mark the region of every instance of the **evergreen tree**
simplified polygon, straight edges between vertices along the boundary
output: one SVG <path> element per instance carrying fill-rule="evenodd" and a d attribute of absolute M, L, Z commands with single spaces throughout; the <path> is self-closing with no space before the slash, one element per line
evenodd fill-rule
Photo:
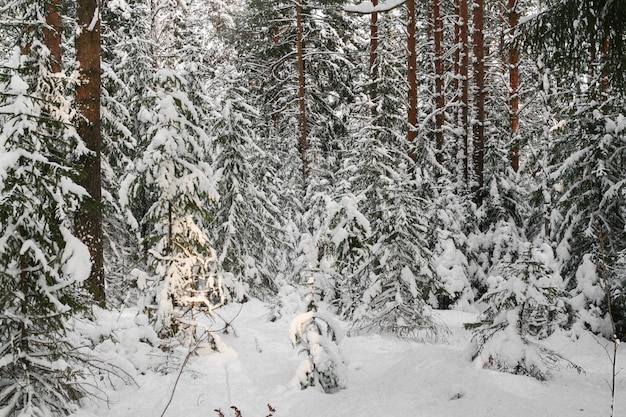
<path fill-rule="evenodd" d="M 149 262 L 154 275 L 151 282 L 140 283 L 140 289 L 145 291 L 147 296 L 146 306 L 155 313 L 157 330 L 169 335 L 189 331 L 190 343 L 195 340 L 194 332 L 198 324 L 194 317 L 201 311 L 209 311 L 229 300 L 240 297 L 243 291 L 218 268 L 217 259 L 207 231 L 207 224 L 211 219 L 218 198 L 213 171 L 209 163 L 210 140 L 208 135 L 199 125 L 198 115 L 193 105 L 184 92 L 185 81 L 178 75 L 166 69 L 155 72 L 155 84 L 159 87 L 140 114 L 140 120 L 147 126 L 145 150 L 136 164 L 138 177 L 135 190 L 148 194 L 152 202 L 142 221 L 147 232 L 143 240 L 143 245 L 148 252 Z"/>
<path fill-rule="evenodd" d="M 260 117 L 257 110 L 246 102 L 247 88 L 237 86 L 242 82 L 242 74 L 229 64 L 221 64 L 210 81 L 212 96 L 212 107 L 209 122 L 210 128 L 209 133 L 214 136 L 215 170 L 220 172 L 217 190 L 222 198 L 211 224 L 218 259 L 223 268 L 233 274 L 236 281 L 244 283 L 251 295 L 265 299 L 279 290 L 275 279 L 279 269 L 277 258 L 284 244 L 281 239 L 284 220 L 277 202 L 278 191 L 268 156 L 260 147 L 255 129 Z"/>
<path fill-rule="evenodd" d="M 88 195 L 77 183 L 76 160 L 88 151 L 71 123 L 73 116 L 70 100 L 66 98 L 70 79 L 52 66 L 58 63 L 42 40 L 44 25 L 39 17 L 47 15 L 44 2 L 18 2 L 2 12 L 11 15 L 13 21 L 26 23 L 2 27 L 15 43 L 13 53 L 0 63 L 0 200 L 0 284 L 2 291 L 0 298 L 0 337 L 3 342 L 0 348 L 0 414 L 9 416 L 24 415 L 45 417 L 70 413 L 86 391 L 78 382 L 84 363 L 66 332 L 68 318 L 76 314 L 88 301 L 83 285 L 91 270 L 89 251 L 72 232 L 74 217 L 81 203 Z"/>
<path fill-rule="evenodd" d="M 479 323 L 468 326 L 474 329 L 474 358 L 484 366 L 516 374 L 529 375 L 540 380 L 545 380 L 551 377 L 558 368 L 560 362 L 568 363 L 579 369 L 557 352 L 545 346 L 543 341 L 568 321 L 568 312 L 563 282 L 557 270 L 552 250 L 548 244 L 537 246 L 527 243 L 520 247 L 519 257 L 513 261 L 502 261 L 498 273 L 489 277 L 490 288 L 481 300 L 487 304 L 486 310 L 481 314 Z"/>

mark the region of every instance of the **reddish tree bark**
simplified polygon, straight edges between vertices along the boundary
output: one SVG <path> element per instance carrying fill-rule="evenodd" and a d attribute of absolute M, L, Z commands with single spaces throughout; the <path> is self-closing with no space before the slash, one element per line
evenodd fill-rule
<path fill-rule="evenodd" d="M 418 134 L 417 129 L 418 110 L 417 103 L 417 66 L 416 43 L 416 23 L 415 0 L 407 0 L 406 4 L 408 16 L 407 23 L 407 32 L 408 36 L 407 45 L 408 54 L 407 65 L 409 90 L 408 93 L 408 133 L 407 138 L 409 142 L 413 143 Z"/>
<path fill-rule="evenodd" d="M 302 15 L 302 11 L 301 2 L 297 0 L 296 5 L 297 44 L 297 54 L 299 83 L 299 113 L 300 135 L 300 148 L 302 164 L 303 177 L 306 178 L 308 176 L 307 149 L 308 145 L 307 134 L 306 104 L 305 99 L 305 72 L 303 48 L 303 38 Z"/>
<path fill-rule="evenodd" d="M 46 12 L 46 23 L 47 27 L 43 30 L 44 43 L 50 51 L 53 61 L 51 64 L 51 71 L 57 73 L 61 71 L 62 54 L 61 43 L 62 22 L 61 15 L 62 6 L 60 0 L 49 0 L 46 4 L 45 8 Z"/>
<path fill-rule="evenodd" d="M 437 161 L 442 164 L 444 160 L 443 150 L 445 143 L 444 131 L 445 117 L 444 109 L 445 105 L 444 76 L 443 45 L 444 40 L 443 23 L 440 8 L 440 0 L 433 0 L 432 16 L 433 28 L 433 35 L 435 54 L 434 62 L 435 72 L 435 99 L 436 103 L 435 118 L 435 133 L 436 139 Z"/>
<path fill-rule="evenodd" d="M 511 166 L 516 173 L 519 168 L 519 146 L 517 142 L 517 134 L 519 126 L 519 70 L 518 66 L 519 60 L 519 51 L 512 42 L 509 51 L 509 70 L 510 92 L 510 103 L 511 137 L 513 141 L 511 160 Z M 518 15 L 515 9 L 517 0 L 508 0 L 508 17 L 510 33 L 513 35 L 518 24 Z"/>
<path fill-rule="evenodd" d="M 482 203 L 482 191 L 484 184 L 484 159 L 485 115 L 485 90 L 484 85 L 485 81 L 484 62 L 485 58 L 484 49 L 484 37 L 483 30 L 484 26 L 483 11 L 483 0 L 474 0 L 473 9 L 473 17 L 474 29 L 473 38 L 474 46 L 473 50 L 474 54 L 474 81 L 475 85 L 474 102 L 476 115 L 476 119 L 472 126 L 473 132 L 473 159 L 474 171 L 476 179 L 476 203 Z"/>
<path fill-rule="evenodd" d="M 76 51 L 76 59 L 79 64 L 79 77 L 80 81 L 76 91 L 76 99 L 78 115 L 78 122 L 77 131 L 90 152 L 80 158 L 80 173 L 79 182 L 87 191 L 91 197 L 84 199 L 76 216 L 76 234 L 89 248 L 92 265 L 91 273 L 88 283 L 88 287 L 96 301 L 101 305 L 105 305 L 105 282 L 103 252 L 103 242 L 101 196 L 101 141 L 100 100 L 101 77 L 100 56 L 101 45 L 99 6 L 98 0 L 77 0 L 77 23 L 78 29 L 75 43 Z"/>

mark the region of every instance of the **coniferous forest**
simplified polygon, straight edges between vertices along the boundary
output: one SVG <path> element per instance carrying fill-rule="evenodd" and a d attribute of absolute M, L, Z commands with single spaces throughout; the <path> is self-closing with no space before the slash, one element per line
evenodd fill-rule
<path fill-rule="evenodd" d="M 348 386 L 338 345 L 344 327 L 350 336 L 374 334 L 436 344 L 445 342 L 451 331 L 437 312 L 454 310 L 476 314 L 464 327 L 471 335 L 469 359 L 487 368 L 547 381 L 561 368 L 581 368 L 545 341 L 557 331 L 575 338 L 591 333 L 613 358 L 613 398 L 619 342 L 626 337 L 626 3 L 621 0 L 368 0 L 0 0 L 0 415 L 49 417 L 74 413 L 86 397 L 97 397 L 109 380 L 132 383 L 132 371 L 98 353 L 104 343 L 117 344 L 111 328 L 93 337 L 104 313 L 132 311 L 143 335 L 137 339 L 159 353 L 186 350 L 183 366 L 200 348 L 223 352 L 222 334 L 235 325 L 221 316 L 222 309 L 259 301 L 268 306 L 268 321 L 291 320 L 286 333 L 306 358 L 296 371 L 301 388 L 316 386 L 329 393 Z M 158 372 L 176 372 L 172 366 L 162 366 Z"/>

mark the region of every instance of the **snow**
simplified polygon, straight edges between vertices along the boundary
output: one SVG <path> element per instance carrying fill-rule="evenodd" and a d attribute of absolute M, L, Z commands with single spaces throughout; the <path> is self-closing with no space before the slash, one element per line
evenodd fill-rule
<path fill-rule="evenodd" d="M 389 11 L 405 3 L 407 0 L 387 0 L 385 1 L 380 1 L 378 5 L 375 7 L 371 1 L 364 1 L 357 5 L 348 5 L 344 6 L 344 10 L 351 13 L 368 14 Z"/>
<path fill-rule="evenodd" d="M 451 333 L 446 343 L 428 344 L 401 340 L 388 335 L 366 334 L 343 338 L 339 345 L 347 370 L 347 388 L 328 395 L 313 387 L 302 390 L 294 381 L 303 358 L 289 341 L 290 324 L 297 314 L 286 315 L 272 322 L 267 306 L 256 299 L 242 305 L 232 304 L 220 310 L 218 314 L 233 325 L 229 334 L 219 334 L 223 346 L 220 353 L 202 349 L 188 361 L 177 384 L 178 372 L 187 352 L 183 350 L 166 354 L 148 343 L 155 343 L 154 336 L 146 326 L 146 318 L 131 309 L 119 313 L 102 311 L 98 313 L 99 331 L 119 334 L 115 342 L 106 341 L 106 356 L 117 354 L 121 365 L 123 356 L 138 369 L 133 376 L 138 385 L 118 386 L 116 390 L 105 388 L 108 403 L 88 402 L 73 417 L 113 416 L 118 417 L 161 416 L 173 391 L 173 400 L 164 416 L 217 417 L 216 409 L 222 409 L 226 417 L 234 416 L 233 405 L 241 411 L 243 417 L 260 417 L 268 415 L 267 403 L 276 408 L 275 417 L 318 417 L 329 416 L 390 417 L 473 417 L 496 416 L 518 417 L 541 416 L 561 417 L 609 415 L 610 391 L 606 382 L 610 380 L 611 365 L 603 348 L 610 343 L 583 331 L 578 336 L 557 332 L 547 340 L 548 346 L 583 367 L 587 373 L 581 375 L 571 369 L 562 369 L 552 380 L 541 382 L 529 377 L 507 374 L 482 368 L 467 357 L 471 334 L 463 328 L 463 323 L 475 321 L 476 314 L 457 311 L 438 311 Z M 617 417 L 623 410 L 622 395 L 626 380 L 622 371 L 617 380 Z M 624 370 L 626 355 L 622 348 L 618 360 L 618 370 Z M 159 360 L 161 369 L 170 369 L 169 373 L 158 372 L 156 364 Z"/>

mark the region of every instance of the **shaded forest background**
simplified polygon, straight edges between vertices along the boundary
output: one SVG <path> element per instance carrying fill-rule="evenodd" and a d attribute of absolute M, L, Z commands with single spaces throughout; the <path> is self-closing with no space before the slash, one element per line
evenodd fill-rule
<path fill-rule="evenodd" d="M 557 328 L 598 333 L 616 342 L 626 334 L 626 196 L 625 38 L 626 5 L 621 0 L 394 1 L 354 4 L 340 0 L 267 1 L 133 0 L 4 0 L 0 5 L 0 297 L 0 409 L 8 412 L 63 413 L 69 403 L 84 395 L 73 381 L 94 362 L 72 339 L 72 319 L 88 316 L 91 306 L 114 308 L 137 304 L 163 340 L 193 346 L 208 331 L 197 317 L 211 314 L 222 305 L 255 297 L 272 304 L 276 317 L 293 308 L 320 314 L 312 320 L 331 321 L 328 315 L 348 321 L 356 331 L 391 332 L 407 338 L 445 338 L 446 330 L 432 313 L 432 309 L 476 309 L 482 313 L 475 327 L 476 357 L 482 355 L 502 370 L 548 378 L 546 363 L 564 359 L 540 345 Z M 507 340 L 523 348 L 514 359 L 504 354 L 506 328 L 520 337 Z"/>

